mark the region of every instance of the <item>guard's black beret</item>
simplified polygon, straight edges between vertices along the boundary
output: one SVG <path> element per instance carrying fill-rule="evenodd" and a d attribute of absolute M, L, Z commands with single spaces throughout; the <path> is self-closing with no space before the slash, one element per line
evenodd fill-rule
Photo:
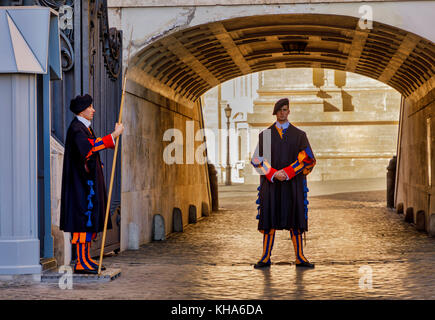
<path fill-rule="evenodd" d="M 275 103 L 275 104 L 273 112 L 273 115 L 277 115 L 276 114 L 282 107 L 286 105 L 289 106 L 289 99 L 287 98 L 283 98 L 279 100 Z"/>
<path fill-rule="evenodd" d="M 89 107 L 92 103 L 93 101 L 92 97 L 88 94 L 86 94 L 82 96 L 79 95 L 72 99 L 70 105 L 70 109 L 73 113 L 78 114 L 82 111 Z"/>

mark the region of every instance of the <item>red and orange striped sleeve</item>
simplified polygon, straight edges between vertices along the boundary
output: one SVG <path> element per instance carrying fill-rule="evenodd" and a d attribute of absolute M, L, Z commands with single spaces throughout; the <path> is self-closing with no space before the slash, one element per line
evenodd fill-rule
<path fill-rule="evenodd" d="M 87 139 L 92 146 L 92 147 L 88 154 L 86 155 L 86 159 L 88 159 L 94 154 L 102 150 L 109 148 L 113 148 L 115 147 L 114 140 L 111 134 L 101 137 L 93 139 L 91 138 Z"/>

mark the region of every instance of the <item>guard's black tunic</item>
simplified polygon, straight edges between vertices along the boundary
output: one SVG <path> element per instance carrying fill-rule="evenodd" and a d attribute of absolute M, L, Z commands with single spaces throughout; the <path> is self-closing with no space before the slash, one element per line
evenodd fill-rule
<path fill-rule="evenodd" d="M 303 231 L 308 231 L 307 219 L 305 218 L 303 185 L 306 176 L 302 174 L 298 174 L 290 180 L 280 181 L 274 177 L 273 183 L 268 180 L 265 175 L 260 175 L 260 213 L 258 226 L 258 230 L 263 230 L 267 231 L 271 229 L 283 230 L 281 229 L 299 229 Z M 297 159 L 298 153 L 308 147 L 311 149 L 308 139 L 305 132 L 290 124 L 288 128 L 281 138 L 274 124 L 267 129 L 271 130 L 271 159 L 267 159 L 275 170 L 279 170 L 288 166 Z M 263 156 L 263 131 L 259 136 L 259 143 L 257 147 L 259 151 L 259 155 Z"/>
<path fill-rule="evenodd" d="M 98 152 L 93 154 L 86 163 L 90 173 L 86 172 L 85 167 L 86 157 L 93 147 L 88 139 L 95 139 L 94 134 L 91 134 L 87 127 L 75 117 L 68 128 L 65 146 L 61 198 L 60 229 L 66 232 L 99 232 L 103 231 L 107 198 L 105 183 L 100 158 Z M 87 182 L 92 180 L 95 194 L 91 198 L 93 209 L 92 207 L 91 220 L 92 226 L 87 227 L 88 217 L 84 213 L 88 211 L 90 187 Z M 108 223 L 108 229 L 112 228 L 111 220 L 109 216 Z"/>

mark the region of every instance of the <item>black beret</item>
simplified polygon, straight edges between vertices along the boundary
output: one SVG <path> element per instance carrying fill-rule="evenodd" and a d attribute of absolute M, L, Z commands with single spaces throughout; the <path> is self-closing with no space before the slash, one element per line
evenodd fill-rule
<path fill-rule="evenodd" d="M 276 114 L 282 107 L 286 105 L 289 106 L 289 99 L 287 98 L 283 98 L 279 100 L 275 103 L 275 104 L 273 112 L 273 115 L 277 115 Z"/>
<path fill-rule="evenodd" d="M 72 99 L 70 105 L 70 109 L 73 113 L 78 114 L 87 108 L 91 105 L 93 101 L 92 97 L 88 94 L 86 94 L 82 96 L 79 95 Z"/>

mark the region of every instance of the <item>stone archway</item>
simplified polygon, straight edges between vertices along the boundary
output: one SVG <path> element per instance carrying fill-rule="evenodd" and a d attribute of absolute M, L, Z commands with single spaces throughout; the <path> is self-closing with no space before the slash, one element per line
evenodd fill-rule
<path fill-rule="evenodd" d="M 194 101 L 211 87 L 235 77 L 266 69 L 300 67 L 328 68 L 353 72 L 370 77 L 385 83 L 396 89 L 406 97 L 428 81 L 433 74 L 432 66 L 433 42 L 406 31 L 380 23 L 374 22 L 372 29 L 358 29 L 359 19 L 353 17 L 313 14 L 289 14 L 287 15 L 267 15 L 239 18 L 197 26 L 173 33 L 153 42 L 138 52 L 132 60 L 133 68 L 131 80 L 139 72 L 142 77 L 154 91 L 170 91 L 174 96 L 181 96 L 189 100 Z M 306 47 L 299 51 L 286 52 L 285 44 L 293 45 L 296 43 L 305 43 Z"/>
<path fill-rule="evenodd" d="M 428 156 L 429 148 L 433 143 L 433 128 L 435 49 L 433 42 L 414 33 L 389 25 L 374 21 L 371 29 L 358 28 L 359 19 L 352 16 L 325 14 L 298 13 L 258 15 L 211 22 L 171 31 L 153 39 L 136 52 L 130 63 L 127 101 L 127 126 L 131 128 L 124 139 L 123 182 L 131 178 L 129 185 L 123 184 L 123 205 L 127 205 L 123 230 L 127 231 L 127 223 L 141 224 L 141 243 L 150 239 L 149 226 L 153 213 L 160 213 L 166 218 L 167 230 L 170 232 L 172 207 L 181 207 L 184 219 L 187 224 L 187 207 L 194 202 L 210 200 L 204 188 L 208 188 L 207 171 L 204 165 L 190 163 L 184 166 L 168 166 L 162 162 L 162 136 L 167 129 L 175 128 L 180 130 L 188 143 L 198 144 L 202 141 L 192 142 L 192 133 L 203 127 L 199 97 L 209 89 L 229 79 L 261 70 L 298 67 L 326 68 L 357 73 L 383 82 L 399 91 L 403 95 L 398 151 L 397 202 L 404 202 L 406 207 L 415 207 L 415 211 L 424 210 L 428 221 L 430 212 L 434 212 L 434 204 L 430 197 L 433 183 L 427 179 L 435 175 L 428 172 L 435 167 L 433 153 Z M 152 162 L 155 169 L 147 176 L 134 165 L 138 161 Z M 169 199 L 162 204 L 157 201 L 163 196 Z M 148 208 L 144 219 L 140 208 Z M 193 121 L 190 127 L 185 125 L 186 121 Z M 186 151 L 184 160 L 192 156 Z"/>

